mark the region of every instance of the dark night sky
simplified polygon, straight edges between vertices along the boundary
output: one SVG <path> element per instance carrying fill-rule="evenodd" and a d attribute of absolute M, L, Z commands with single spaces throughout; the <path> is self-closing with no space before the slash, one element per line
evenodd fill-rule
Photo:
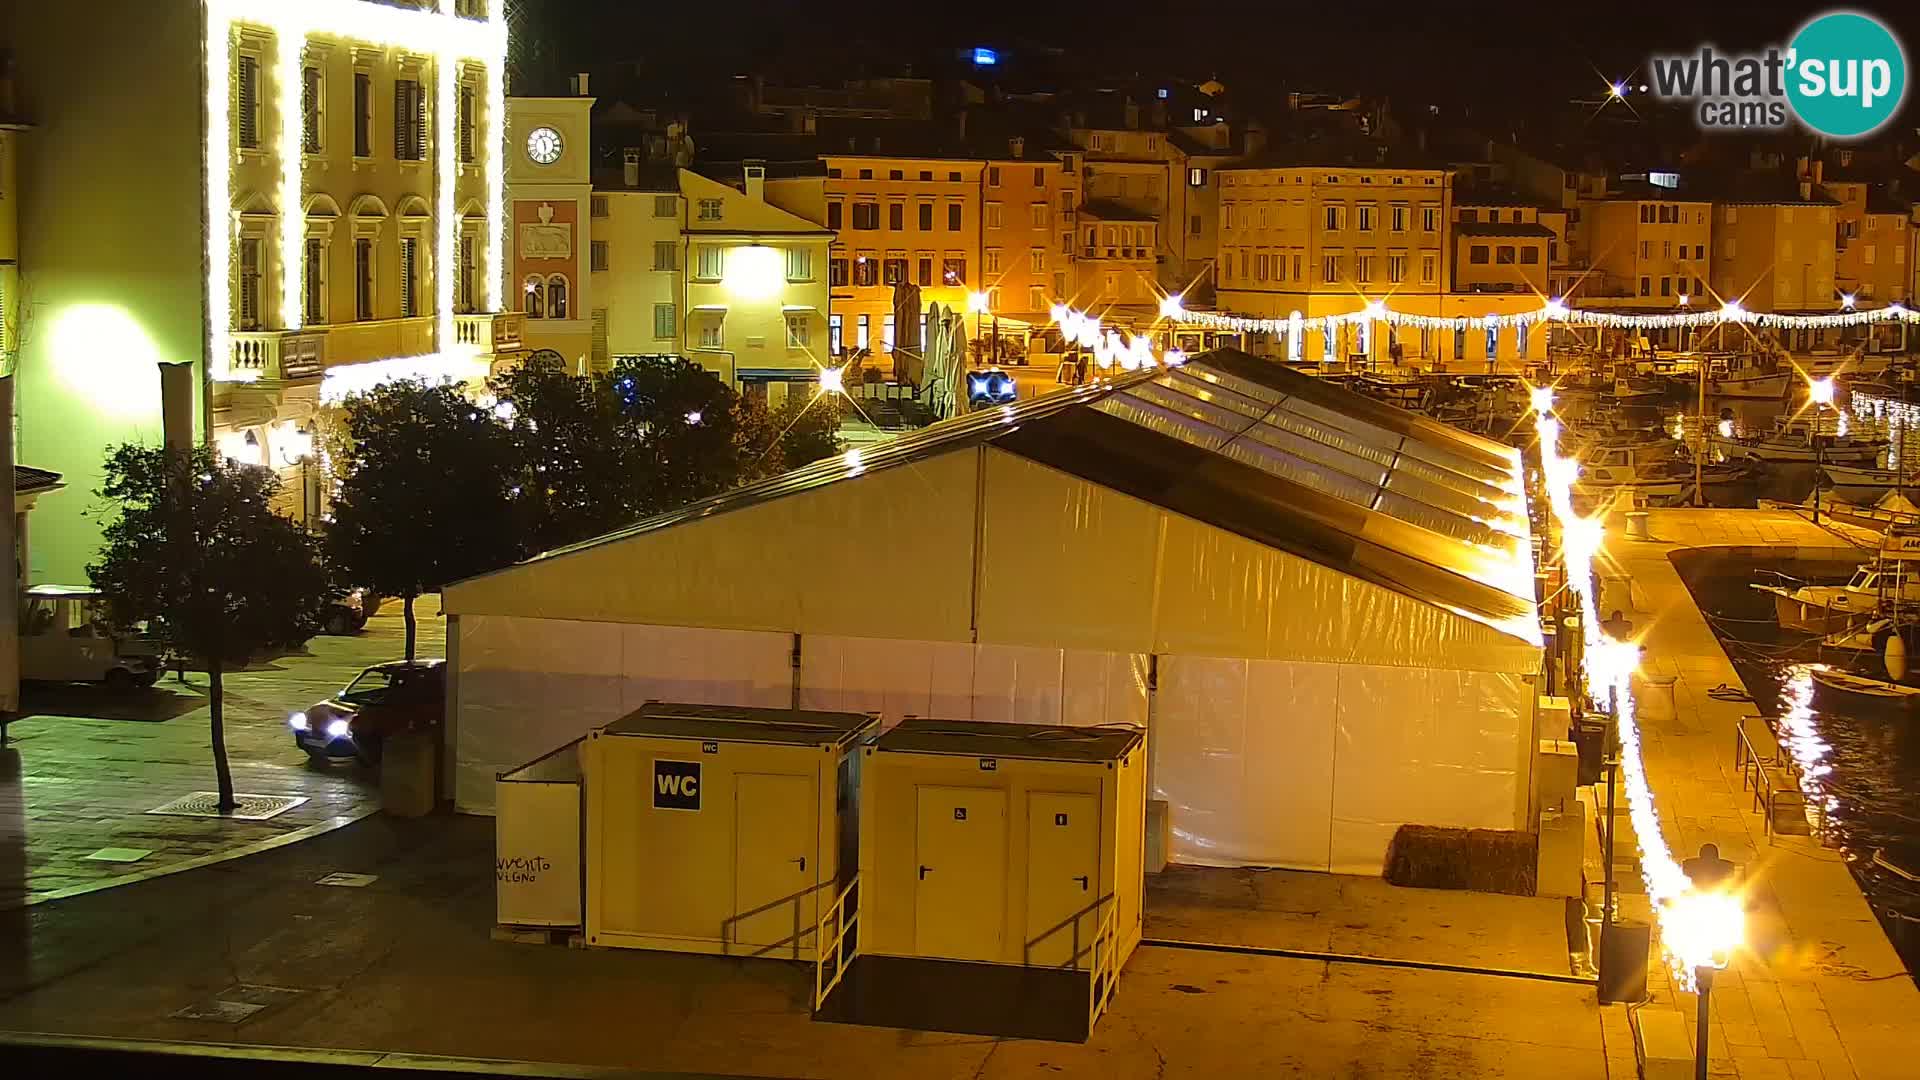
<path fill-rule="evenodd" d="M 1560 100 L 1603 87 L 1603 76 L 1627 76 L 1653 52 L 1689 51 L 1708 41 L 1729 50 L 1783 42 L 1811 16 L 1843 6 L 1876 14 L 1896 27 L 1912 56 L 1920 47 L 1920 5 L 1883 1 L 1861 4 L 1604 0 L 1545 3 L 1379 3 L 1216 0 L 1180 4 L 1043 0 L 927 4 L 908 0 L 739 0 L 713 5 L 664 3 L 659 0 L 522 0 L 540 7 L 551 26 L 559 70 L 637 58 L 662 75 L 682 71 L 716 74 L 799 61 L 827 77 L 929 51 L 978 43 L 1062 48 L 1072 69 L 1111 74 L 1143 69 L 1217 75 L 1229 82 L 1390 94 L 1395 98 L 1509 107 L 1543 95 Z"/>

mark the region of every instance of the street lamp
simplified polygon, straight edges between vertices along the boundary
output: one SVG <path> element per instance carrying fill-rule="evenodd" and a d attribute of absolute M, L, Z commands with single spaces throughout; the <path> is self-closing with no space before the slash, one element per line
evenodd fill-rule
<path fill-rule="evenodd" d="M 1819 525 L 1821 480 L 1824 474 L 1824 453 L 1827 437 L 1823 429 L 1825 409 L 1834 403 L 1834 385 L 1831 376 L 1809 380 L 1808 389 L 1809 400 L 1815 411 L 1812 437 L 1816 454 L 1816 474 L 1813 495 L 1813 524 Z"/>
<path fill-rule="evenodd" d="M 1741 897 L 1717 885 L 1709 889 L 1686 892 L 1668 903 L 1663 921 L 1663 941 L 1680 969 L 1692 973 L 1697 989 L 1697 1042 L 1695 1062 L 1695 1080 L 1706 1080 L 1709 1052 L 1710 996 L 1715 973 L 1727 967 L 1735 950 L 1744 942 L 1745 912 Z"/>
<path fill-rule="evenodd" d="M 976 315 L 976 342 L 984 337 L 984 319 L 990 303 L 989 294 L 983 291 L 973 291 L 968 294 L 967 298 L 968 310 Z"/>

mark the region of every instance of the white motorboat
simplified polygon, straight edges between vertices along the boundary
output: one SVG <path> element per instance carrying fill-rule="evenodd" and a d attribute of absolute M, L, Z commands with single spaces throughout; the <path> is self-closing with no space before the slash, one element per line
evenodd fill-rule
<path fill-rule="evenodd" d="M 1615 380 L 1611 396 L 1613 401 L 1618 404 L 1650 404 L 1665 395 L 1666 387 L 1664 380 L 1638 377 L 1632 378 L 1620 377 Z"/>
<path fill-rule="evenodd" d="M 1885 355 L 1867 355 L 1862 350 L 1857 349 L 1845 352 L 1820 352 L 1793 356 L 1793 364 L 1811 380 L 1842 374 L 1865 379 L 1873 379 L 1885 374 L 1892 365 L 1892 357 Z"/>
<path fill-rule="evenodd" d="M 1848 582 L 1838 585 L 1750 584 L 1750 588 L 1774 597 L 1776 619 L 1780 628 L 1824 635 L 1837 635 L 1862 626 L 1876 617 L 1884 600 L 1920 604 L 1920 576 L 1905 579 L 1897 572 L 1868 564 L 1859 566 Z"/>
<path fill-rule="evenodd" d="M 1708 490 L 1731 487 L 1747 479 L 1744 470 L 1724 465 L 1709 465 L 1697 471 L 1693 463 L 1678 455 L 1681 447 L 1677 440 L 1659 438 L 1593 442 L 1577 452 L 1580 468 L 1571 488 L 1574 495 L 1590 500 L 1615 496 L 1629 489 L 1647 505 L 1678 505 L 1691 501 L 1698 484 L 1703 483 Z"/>
<path fill-rule="evenodd" d="M 1837 433 L 1827 430 L 1832 424 L 1821 423 L 1818 433 L 1824 445 L 1816 443 L 1816 426 L 1805 417 L 1779 417 L 1773 430 L 1762 435 L 1744 437 L 1721 431 L 1709 435 L 1709 443 L 1728 458 L 1746 456 L 1766 462 L 1873 466 L 1889 444 L 1883 439 L 1846 434 L 1843 414 Z"/>
<path fill-rule="evenodd" d="M 1912 490 L 1920 487 L 1920 474 L 1909 472 L 1903 475 L 1892 470 L 1829 463 L 1821 466 L 1821 471 L 1833 492 L 1841 498 L 1858 503 L 1873 503 L 1896 489 Z"/>

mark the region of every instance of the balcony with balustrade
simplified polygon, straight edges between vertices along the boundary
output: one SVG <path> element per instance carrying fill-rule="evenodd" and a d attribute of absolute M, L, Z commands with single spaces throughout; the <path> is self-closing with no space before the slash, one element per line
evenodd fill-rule
<path fill-rule="evenodd" d="M 230 336 L 229 365 L 237 379 L 251 381 L 294 381 L 320 377 L 328 363 L 327 334 L 323 327 L 300 330 L 235 331 Z"/>

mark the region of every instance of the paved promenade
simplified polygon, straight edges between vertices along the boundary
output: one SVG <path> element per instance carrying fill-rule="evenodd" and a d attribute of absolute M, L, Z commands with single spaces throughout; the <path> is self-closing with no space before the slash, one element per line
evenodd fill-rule
<path fill-rule="evenodd" d="M 10 745 L 0 752 L 0 911 L 169 872 L 308 837 L 365 815 L 378 804 L 375 777 L 351 764 L 315 768 L 293 744 L 284 722 L 288 713 L 336 691 L 367 665 L 401 657 L 404 638 L 399 606 L 391 603 L 358 636 L 314 638 L 303 655 L 288 656 L 225 676 L 227 745 L 237 793 L 304 797 L 307 801 L 265 822 L 151 815 L 145 812 L 191 792 L 214 790 L 205 676 L 190 672 L 184 684 L 170 674 L 151 691 L 116 696 L 100 687 L 26 687 L 22 718 L 9 726 Z M 419 656 L 442 656 L 443 626 L 434 597 L 419 603 Z M 90 856 L 117 847 L 122 862 Z"/>
<path fill-rule="evenodd" d="M 1674 720 L 1642 722 L 1645 760 L 1667 840 L 1679 858 L 1692 854 L 1706 841 L 1718 844 L 1723 856 L 1740 863 L 1751 885 L 1749 947 L 1718 980 L 1710 997 L 1713 1075 L 1874 1080 L 1920 1077 L 1920 996 L 1836 850 L 1822 847 L 1816 837 L 1768 836 L 1734 765 L 1735 725 L 1756 707 L 1709 696 L 1714 687 L 1743 685 L 1668 557 L 1683 548 L 1763 547 L 1769 555 L 1852 559 L 1875 538 L 1857 529 L 1818 527 L 1789 511 L 1682 509 L 1651 511 L 1648 542 L 1627 541 L 1623 519 L 1610 520 L 1606 550 L 1631 580 L 1645 671 L 1677 677 Z M 1691 1039 L 1695 1000 L 1657 978 L 1651 1009 L 1679 1010 Z M 1765 753 L 1773 749 L 1763 724 L 1748 724 Z"/>

